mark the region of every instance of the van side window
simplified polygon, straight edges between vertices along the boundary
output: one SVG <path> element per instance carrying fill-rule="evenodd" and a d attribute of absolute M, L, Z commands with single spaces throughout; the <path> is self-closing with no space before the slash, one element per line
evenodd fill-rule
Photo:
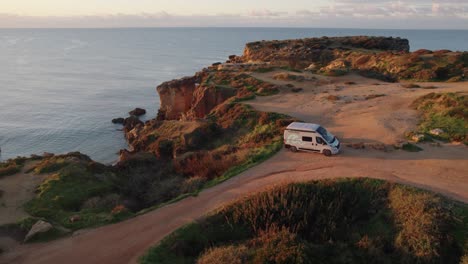
<path fill-rule="evenodd" d="M 312 140 L 312 137 L 302 137 L 302 141 L 305 142 L 312 142 L 313 138 Z"/>
<path fill-rule="evenodd" d="M 316 140 L 317 144 L 325 144 L 324 140 L 322 138 L 318 137 L 316 137 Z"/>

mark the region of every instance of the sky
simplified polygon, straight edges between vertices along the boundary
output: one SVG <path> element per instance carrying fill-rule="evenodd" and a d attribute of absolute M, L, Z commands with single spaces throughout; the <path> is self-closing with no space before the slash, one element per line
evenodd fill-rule
<path fill-rule="evenodd" d="M 234 0 L 72 0 L 0 0 L 0 28 L 31 28 L 42 27 L 46 28 L 101 27 L 301 27 L 324 28 L 379 28 L 402 29 L 468 29 L 468 0 Z"/>

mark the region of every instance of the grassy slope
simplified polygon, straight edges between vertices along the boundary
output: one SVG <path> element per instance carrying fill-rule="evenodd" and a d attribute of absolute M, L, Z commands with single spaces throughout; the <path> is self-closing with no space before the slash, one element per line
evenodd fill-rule
<path fill-rule="evenodd" d="M 222 208 L 203 219 L 183 227 L 167 237 L 140 259 L 140 263 L 194 263 L 197 259 L 202 263 L 219 263 L 241 259 L 248 263 L 425 263 L 458 263 L 463 254 L 468 254 L 467 242 L 468 228 L 468 209 L 467 205 L 450 202 L 431 193 L 378 180 L 362 179 L 352 180 L 328 180 L 282 186 L 266 192 L 255 195 Z"/>
<path fill-rule="evenodd" d="M 456 141 L 468 143 L 468 139 L 466 137 L 468 133 L 468 96 L 454 93 L 445 93 L 441 94 L 431 93 L 416 100 L 413 104 L 414 107 L 422 113 L 422 119 L 417 132 L 425 134 L 428 139 L 433 138 L 446 141 Z M 445 132 L 438 136 L 430 134 L 430 130 L 441 128 Z"/>

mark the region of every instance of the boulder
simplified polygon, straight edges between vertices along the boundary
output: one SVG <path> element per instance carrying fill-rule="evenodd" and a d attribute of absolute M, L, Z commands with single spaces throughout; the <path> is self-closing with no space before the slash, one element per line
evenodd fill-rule
<path fill-rule="evenodd" d="M 412 141 L 416 142 L 420 142 L 424 141 L 425 137 L 425 135 L 423 134 L 415 134 L 417 135 L 413 135 L 411 138 Z"/>
<path fill-rule="evenodd" d="M 74 215 L 69 218 L 70 223 L 74 223 L 79 221 L 81 220 L 81 216 L 79 215 Z"/>
<path fill-rule="evenodd" d="M 439 136 L 443 134 L 444 132 L 445 134 L 445 131 L 439 128 L 434 129 L 430 130 L 429 134 L 430 133 L 432 135 Z"/>
<path fill-rule="evenodd" d="M 112 123 L 117 124 L 123 124 L 125 120 L 126 119 L 119 117 L 121 118 L 116 118 L 112 119 Z"/>
<path fill-rule="evenodd" d="M 24 242 L 26 242 L 30 240 L 36 236 L 36 235 L 50 231 L 53 227 L 50 223 L 40 220 L 34 224 L 26 236 L 24 240 Z"/>
<path fill-rule="evenodd" d="M 146 114 L 146 110 L 141 108 L 136 108 L 128 113 L 130 114 L 128 115 L 135 116 L 141 116 Z"/>
<path fill-rule="evenodd" d="M 130 131 L 131 130 L 138 125 L 143 125 L 144 123 L 136 116 L 131 116 L 125 119 L 123 124 L 125 128 L 126 131 Z"/>

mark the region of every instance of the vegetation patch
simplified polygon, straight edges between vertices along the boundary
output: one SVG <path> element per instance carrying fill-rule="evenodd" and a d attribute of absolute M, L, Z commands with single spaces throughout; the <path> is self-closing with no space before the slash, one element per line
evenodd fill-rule
<path fill-rule="evenodd" d="M 417 133 L 422 133 L 439 140 L 463 142 L 467 143 L 468 125 L 468 96 L 463 94 L 449 93 L 430 93 L 418 99 L 413 103 L 413 107 L 421 112 L 421 122 L 419 125 Z"/>
<path fill-rule="evenodd" d="M 296 81 L 300 82 L 305 81 L 305 77 L 301 75 L 290 74 L 290 73 L 285 72 L 281 72 L 276 74 L 273 76 L 273 79 L 283 81 Z"/>
<path fill-rule="evenodd" d="M 9 176 L 17 173 L 22 169 L 24 165 L 27 160 L 27 158 L 22 157 L 18 157 L 14 159 L 10 159 L 4 162 L 0 162 L 0 177 L 7 176 Z"/>
<path fill-rule="evenodd" d="M 197 193 L 203 189 L 224 181 L 261 162 L 275 154 L 282 146 L 282 130 L 294 120 L 284 115 L 254 111 L 251 107 L 232 100 L 220 105 L 208 115 L 205 122 L 183 121 L 163 121 L 159 124 L 153 126 L 149 123 L 142 131 L 143 134 L 158 134 L 158 139 L 150 144 L 143 142 L 133 144 L 140 152 L 131 155 L 119 163 L 119 192 L 126 197 L 131 197 L 139 206 L 135 210 L 141 210 L 168 202 L 178 198 Z M 163 142 L 171 146 L 163 155 L 159 154 Z M 179 129 L 184 126 L 197 127 L 204 129 Z M 194 133 L 188 131 L 200 131 Z"/>
<path fill-rule="evenodd" d="M 408 143 L 406 143 L 402 145 L 402 149 L 409 152 L 419 152 L 423 150 L 423 149 L 418 146 L 414 144 Z"/>
<path fill-rule="evenodd" d="M 387 96 L 384 94 L 371 94 L 373 95 L 369 95 L 365 96 L 365 100 L 369 100 L 377 98 Z"/>
<path fill-rule="evenodd" d="M 403 84 L 402 87 L 407 88 L 421 88 L 421 86 L 413 83 L 406 83 L 408 84 Z"/>
<path fill-rule="evenodd" d="M 174 232 L 140 258 L 140 263 L 441 263 L 459 263 L 466 253 L 466 238 L 468 213 L 466 205 L 449 201 L 430 193 L 412 188 L 377 180 L 365 179 L 340 179 L 283 185 L 238 201 L 222 208 L 205 217 Z"/>
<path fill-rule="evenodd" d="M 24 205 L 25 209 L 31 216 L 43 219 L 57 226 L 64 227 L 71 230 L 75 230 L 114 222 L 120 219 L 123 216 L 112 211 L 119 205 L 119 195 L 115 194 L 114 199 L 110 195 L 116 191 L 114 183 L 114 176 L 111 169 L 105 166 L 91 161 L 87 156 L 76 153 L 69 153 L 71 154 L 47 158 L 39 164 L 35 171 L 42 172 L 46 168 L 56 172 L 46 178 L 38 188 L 36 197 Z M 59 230 L 54 230 L 53 235 L 60 234 Z"/>

